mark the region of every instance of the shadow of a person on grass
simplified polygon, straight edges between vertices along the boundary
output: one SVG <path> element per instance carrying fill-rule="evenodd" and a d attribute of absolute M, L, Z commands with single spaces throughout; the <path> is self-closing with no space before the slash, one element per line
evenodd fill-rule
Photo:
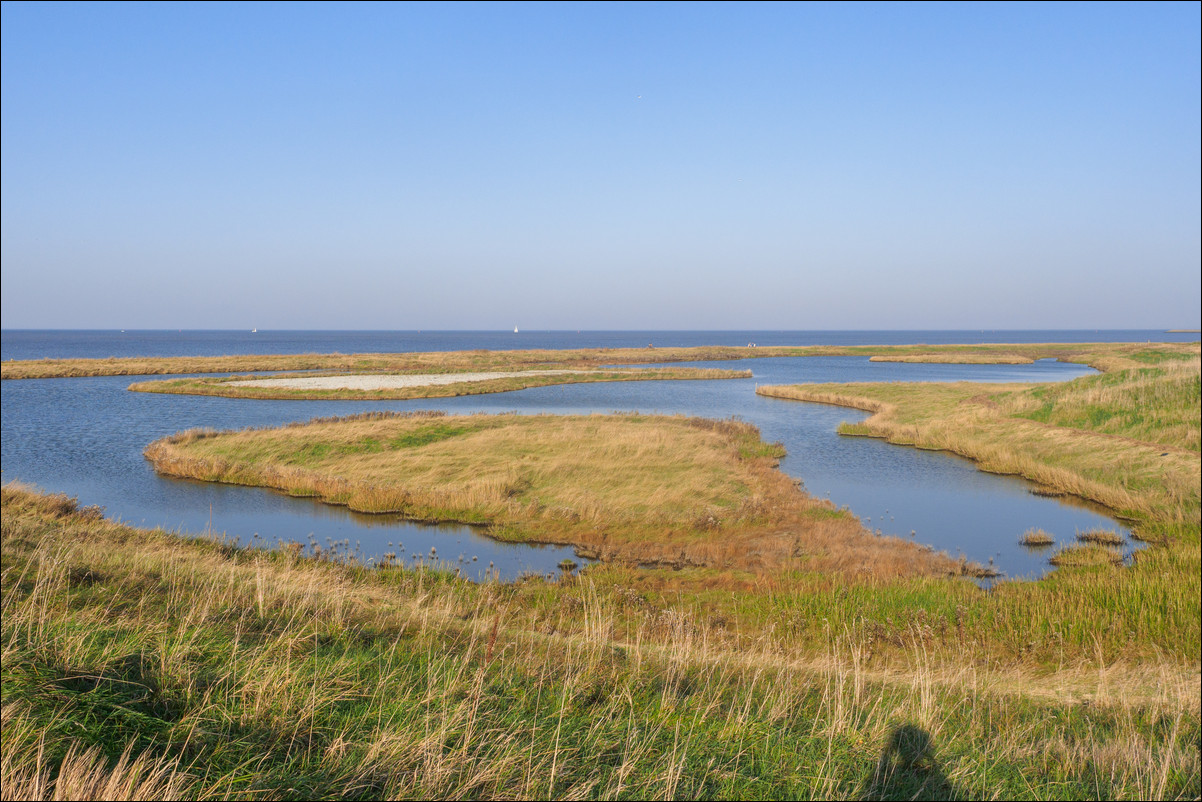
<path fill-rule="evenodd" d="M 873 774 L 867 779 L 860 798 L 864 800 L 899 800 L 903 799 L 944 800 L 957 800 L 965 798 L 940 770 L 936 760 L 930 734 L 914 725 L 901 725 L 894 730 L 882 752 Z"/>

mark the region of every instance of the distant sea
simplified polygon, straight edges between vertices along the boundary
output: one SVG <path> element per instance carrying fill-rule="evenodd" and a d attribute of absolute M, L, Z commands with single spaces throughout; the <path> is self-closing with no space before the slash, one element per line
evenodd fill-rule
<path fill-rule="evenodd" d="M 1169 333 L 1163 330 L 928 330 L 748 331 L 726 330 L 679 331 L 388 331 L 284 330 L 277 331 L 225 330 L 7 330 L 0 331 L 0 359 L 91 358 L 146 356 L 210 356 L 246 354 L 417 352 L 486 349 L 491 350 L 695 346 L 718 345 L 736 346 L 813 345 L 856 345 L 1061 342 L 1198 341 L 1198 333 Z"/>

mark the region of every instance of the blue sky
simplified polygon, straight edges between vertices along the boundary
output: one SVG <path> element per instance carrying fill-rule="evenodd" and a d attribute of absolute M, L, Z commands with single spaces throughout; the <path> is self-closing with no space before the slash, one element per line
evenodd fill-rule
<path fill-rule="evenodd" d="M 883 5 L 691 4 L 119 5 L 4 2 L 2 26 L 2 325 L 6 328 L 219 328 L 540 329 L 1119 328 L 1198 327 L 1202 249 L 1202 5 L 1184 4 Z"/>

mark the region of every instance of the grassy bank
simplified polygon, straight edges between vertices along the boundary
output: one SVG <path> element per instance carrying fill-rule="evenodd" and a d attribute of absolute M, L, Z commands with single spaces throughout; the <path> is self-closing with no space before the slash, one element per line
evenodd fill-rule
<path fill-rule="evenodd" d="M 55 378 L 65 377 L 317 370 L 360 373 L 379 372 L 422 373 L 559 368 L 592 369 L 609 365 L 776 357 L 859 356 L 946 362 L 1022 362 L 1047 358 L 1088 364 L 1103 370 L 1137 366 L 1139 361 L 1174 357 L 1183 353 L 1198 355 L 1198 343 L 1105 343 L 1065 344 L 1025 344 L 854 346 L 697 347 L 434 352 L 379 354 L 351 354 L 243 355 L 200 357 L 132 357 L 128 358 L 12 360 L 0 363 L 0 379 Z"/>
<path fill-rule="evenodd" d="M 1107 544 L 1085 543 L 1056 555 L 1059 571 L 1037 583 L 1004 583 L 996 589 L 995 627 L 1045 636 L 1063 626 L 1095 638 L 1101 652 L 1142 660 L 1150 653 L 1175 654 L 1197 667 L 1200 623 L 1199 450 L 1199 361 L 1195 359 L 1163 360 L 1157 367 L 1129 369 L 1055 385 L 909 384 L 800 385 L 758 388 L 764 396 L 850 406 L 875 413 L 865 421 L 840 426 L 843 434 L 880 437 L 899 444 L 950 451 L 976 460 L 983 470 L 1021 475 L 1038 483 L 1049 494 L 1072 494 L 1101 504 L 1129 520 L 1135 536 L 1154 544 L 1136 555 L 1132 566 L 1121 568 Z M 1110 638 L 1116 628 L 1129 634 L 1127 648 Z M 1029 617 L 1026 624 L 1001 620 L 1021 610 Z"/>
<path fill-rule="evenodd" d="M 599 370 L 537 375 L 525 374 L 496 378 L 439 384 L 421 384 L 413 386 L 371 390 L 347 388 L 295 388 L 236 385 L 232 383 L 259 377 L 239 376 L 216 378 L 186 378 L 132 383 L 128 390 L 140 392 L 201 395 L 268 400 L 358 400 L 371 401 L 450 397 L 503 392 L 555 385 L 598 382 L 666 380 L 709 380 L 752 377 L 751 371 L 687 368 L 660 368 L 656 369 Z M 313 374 L 297 374 L 306 378 L 313 378 Z M 328 374 L 332 376 L 363 374 Z M 411 374 L 383 374 L 402 376 Z"/>
<path fill-rule="evenodd" d="M 894 648 L 894 671 L 882 668 L 872 625 L 831 620 L 802 649 L 775 631 L 710 620 L 701 598 L 664 599 L 624 586 L 586 580 L 473 585 L 430 570 L 370 569 L 296 558 L 287 551 L 247 551 L 113 523 L 60 497 L 39 496 L 11 486 L 3 489 L 2 789 L 4 798 L 181 798 L 569 797 L 574 798 L 1197 798 L 1199 789 L 1197 682 L 1164 664 L 1129 672 L 1101 661 L 1035 677 L 975 663 L 967 649 L 953 666 L 932 659 L 934 633 L 915 623 Z M 737 593 L 749 604 L 766 593 Z M 871 593 L 871 586 L 851 582 L 852 591 Z"/>
<path fill-rule="evenodd" d="M 1104 505 L 1123 516 L 1137 520 L 1144 535 L 1156 539 L 1169 529 L 1196 544 L 1199 514 L 1200 465 L 1199 362 L 1196 358 L 1161 362 L 1160 366 L 1122 370 L 1051 385 L 987 385 L 971 383 L 824 384 L 758 387 L 756 392 L 766 396 L 849 406 L 874 412 L 865 422 L 840 426 L 843 434 L 881 437 L 897 443 L 950 451 L 976 460 L 985 471 L 1023 475 L 1053 492 L 1076 495 Z"/>
<path fill-rule="evenodd" d="M 950 561 L 899 539 L 871 537 L 853 516 L 807 495 L 775 467 L 783 449 L 761 441 L 756 428 L 743 422 L 641 415 L 540 416 L 372 413 L 279 428 L 226 432 L 190 431 L 154 442 L 145 453 L 159 473 L 196 479 L 271 487 L 295 495 L 313 496 L 363 512 L 395 512 L 420 520 L 481 523 L 501 539 L 572 544 L 588 556 L 631 563 L 705 566 L 722 569 L 806 568 L 832 570 L 869 563 L 880 576 L 954 570 Z"/>

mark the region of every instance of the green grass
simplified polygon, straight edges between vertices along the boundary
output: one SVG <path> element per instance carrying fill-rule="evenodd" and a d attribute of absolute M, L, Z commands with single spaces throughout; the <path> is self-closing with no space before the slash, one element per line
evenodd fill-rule
<path fill-rule="evenodd" d="M 910 623 L 896 631 L 905 671 L 882 672 L 872 652 L 889 635 L 866 623 L 824 626 L 810 653 L 791 650 L 773 635 L 728 643 L 719 634 L 737 622 L 705 621 L 706 599 L 665 604 L 633 590 L 588 580 L 472 585 L 435 571 L 359 568 L 129 528 L 71 510 L 69 502 L 5 487 L 3 503 L 3 729 L 3 796 L 26 791 L 38 776 L 65 796 L 103 781 L 117 785 L 134 773 L 118 763 L 125 753 L 161 770 L 147 798 L 581 797 L 586 798 L 1193 798 L 1199 794 L 1198 708 L 1167 675 L 1149 691 L 1098 665 L 1029 681 L 968 662 L 950 671 L 932 662 L 929 642 L 939 627 Z M 811 616 L 811 607 L 793 605 L 793 621 Z M 926 605 L 939 597 L 920 593 L 915 600 Z M 91 761 L 68 760 L 91 748 Z"/>
<path fill-rule="evenodd" d="M 1200 450 L 1202 423 L 1197 412 L 1202 401 L 1202 380 L 1194 362 L 1184 359 L 1161 359 L 1161 367 L 1120 371 L 1082 378 L 1070 383 L 1039 386 L 1026 391 L 1023 398 L 1006 399 L 1016 416 L 1049 424 L 1112 434 L 1196 451 Z"/>
<path fill-rule="evenodd" d="M 1057 385 L 913 384 L 802 385 L 758 388 L 760 393 L 776 397 L 841 404 L 874 412 L 866 421 L 839 427 L 844 434 L 882 437 L 896 443 L 951 451 L 975 459 L 984 470 L 1027 476 L 1050 492 L 1076 495 L 1095 501 L 1128 518 L 1134 537 L 1154 545 L 1136 554 L 1132 566 L 1120 567 L 1114 551 L 1094 545 L 1068 547 L 1051 556 L 1060 567 L 1054 574 L 1036 583 L 1001 583 L 989 605 L 965 604 L 976 651 L 1012 661 L 1026 648 L 1031 658 L 1045 663 L 1085 653 L 1091 642 L 1103 660 L 1144 660 L 1150 655 L 1169 655 L 1197 666 L 1200 644 L 1200 585 L 1199 458 L 1195 447 L 1199 422 L 1198 363 L 1195 357 L 1152 369 L 1126 368 Z M 954 592 L 939 590 L 945 601 L 926 604 L 941 629 L 961 625 L 946 613 Z M 1094 423 L 1073 411 L 1088 403 L 1108 412 Z M 1054 413 L 1038 423 L 1025 417 L 1050 399 Z M 873 602 L 865 602 L 865 618 L 876 618 Z M 906 616 L 911 606 L 901 602 L 898 613 Z"/>

